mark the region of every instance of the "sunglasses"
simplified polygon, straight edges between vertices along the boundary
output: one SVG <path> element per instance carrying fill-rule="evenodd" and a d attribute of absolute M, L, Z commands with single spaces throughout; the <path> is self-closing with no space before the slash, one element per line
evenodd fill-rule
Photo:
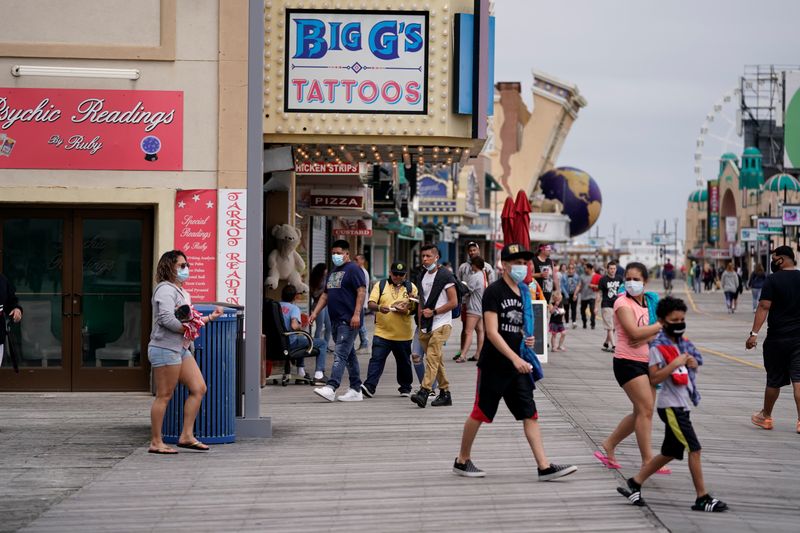
<path fill-rule="evenodd" d="M 182 262 L 184 263 L 179 263 L 175 265 L 180 269 L 186 268 L 190 268 L 190 264 L 187 262 Z"/>

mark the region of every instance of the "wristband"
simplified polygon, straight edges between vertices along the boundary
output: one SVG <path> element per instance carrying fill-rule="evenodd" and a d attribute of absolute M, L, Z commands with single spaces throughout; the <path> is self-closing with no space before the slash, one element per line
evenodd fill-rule
<path fill-rule="evenodd" d="M 750 337 L 757 337 L 758 335 L 758 333 L 751 330 L 750 333 Z"/>

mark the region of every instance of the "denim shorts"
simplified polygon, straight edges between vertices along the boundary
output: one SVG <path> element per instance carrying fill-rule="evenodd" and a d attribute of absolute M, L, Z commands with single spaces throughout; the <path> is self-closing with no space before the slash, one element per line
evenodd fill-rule
<path fill-rule="evenodd" d="M 180 353 L 172 350 L 153 346 L 148 346 L 148 358 L 152 367 L 154 368 L 171 365 L 180 365 L 183 358 L 190 357 L 191 353 L 188 349 L 184 348 Z"/>

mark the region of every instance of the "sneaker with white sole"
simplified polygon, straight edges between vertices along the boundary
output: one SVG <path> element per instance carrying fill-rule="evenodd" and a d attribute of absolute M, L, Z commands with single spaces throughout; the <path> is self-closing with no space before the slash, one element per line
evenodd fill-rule
<path fill-rule="evenodd" d="M 335 390 L 330 386 L 326 385 L 321 387 L 313 389 L 313 392 L 318 395 L 330 402 L 333 402 L 335 398 Z"/>
<path fill-rule="evenodd" d="M 559 465 L 550 463 L 552 464 L 547 469 L 538 469 L 538 477 L 539 481 L 548 481 L 569 475 L 577 471 L 577 466 L 571 465 Z"/>
<path fill-rule="evenodd" d="M 349 389 L 345 394 L 337 396 L 336 400 L 343 402 L 351 402 L 362 401 L 363 397 L 362 392 L 353 389 Z"/>
<path fill-rule="evenodd" d="M 362 383 L 361 388 L 360 386 L 362 395 L 368 397 L 366 398 L 371 398 L 375 395 L 375 391 L 371 391 L 366 385 Z"/>
<path fill-rule="evenodd" d="M 465 463 L 459 463 L 456 457 L 452 470 L 454 474 L 466 477 L 485 477 L 485 472 L 481 470 L 474 465 L 470 459 L 467 459 Z"/>

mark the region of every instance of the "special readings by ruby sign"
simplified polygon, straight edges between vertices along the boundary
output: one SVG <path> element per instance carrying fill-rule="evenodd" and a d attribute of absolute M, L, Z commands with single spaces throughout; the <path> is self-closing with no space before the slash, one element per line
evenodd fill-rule
<path fill-rule="evenodd" d="M 30 89 L 0 88 L 0 168 L 39 169 L 182 170 L 183 140 L 183 91 L 142 91 L 63 89 Z"/>

